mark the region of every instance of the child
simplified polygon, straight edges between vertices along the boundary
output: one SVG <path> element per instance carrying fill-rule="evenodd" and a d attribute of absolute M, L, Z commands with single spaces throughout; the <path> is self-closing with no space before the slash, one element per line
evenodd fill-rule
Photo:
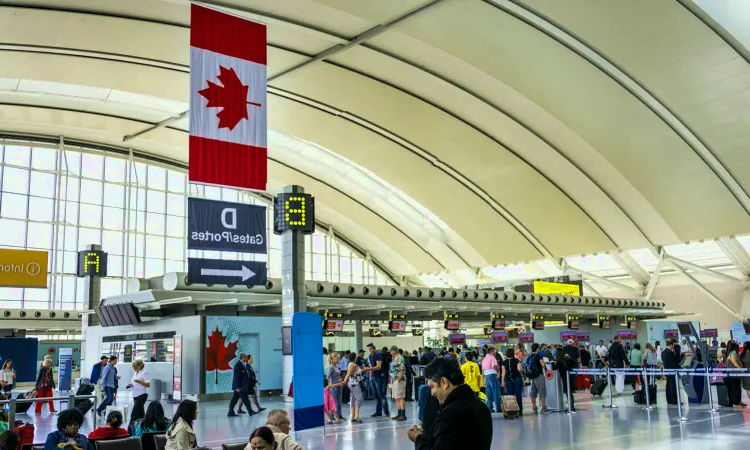
<path fill-rule="evenodd" d="M 4 433 L 4 432 L 8 431 L 9 427 L 8 420 L 9 422 L 9 415 L 4 412 L 0 412 L 0 433 Z"/>
<path fill-rule="evenodd" d="M 341 424 L 341 419 L 336 410 L 337 406 L 336 402 L 334 398 L 333 394 L 330 389 L 328 379 L 324 376 L 324 412 L 326 415 L 327 420 L 327 424 Z M 332 419 L 332 416 L 336 418 L 335 423 Z"/>

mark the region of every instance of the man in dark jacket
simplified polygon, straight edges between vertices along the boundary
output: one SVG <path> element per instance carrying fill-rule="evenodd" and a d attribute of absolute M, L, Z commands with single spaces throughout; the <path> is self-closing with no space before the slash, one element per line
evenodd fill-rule
<path fill-rule="evenodd" d="M 98 362 L 93 366 L 90 378 L 91 385 L 96 385 L 99 381 L 102 369 L 108 364 L 109 357 L 102 355 L 99 362 Z"/>
<path fill-rule="evenodd" d="M 621 338 L 617 335 L 608 351 L 608 355 L 609 364 L 612 369 L 622 369 L 629 365 L 627 354 L 621 343 Z M 617 395 L 624 393 L 625 379 L 625 375 L 622 373 L 616 373 L 615 376 L 616 383 L 615 384 Z"/>
<path fill-rule="evenodd" d="M 446 358 L 437 358 L 425 368 L 425 376 L 431 389 L 431 393 L 441 404 L 439 413 L 428 434 L 415 426 L 409 429 L 407 433 L 410 440 L 415 443 L 415 450 L 450 450 L 461 448 L 476 450 L 490 450 L 492 441 L 493 431 L 492 419 L 489 410 L 477 397 L 473 390 L 464 383 L 464 377 L 457 365 L 452 361 Z"/>
<path fill-rule="evenodd" d="M 253 415 L 258 413 L 252 409 L 250 400 L 248 396 L 252 388 L 251 386 L 250 373 L 247 366 L 248 358 L 247 354 L 241 352 L 239 360 L 234 366 L 233 381 L 232 385 L 233 393 L 229 406 L 228 417 L 236 417 L 237 415 L 234 410 L 234 408 L 241 397 L 243 404 L 247 407 L 249 415 Z"/>
<path fill-rule="evenodd" d="M 432 348 L 428 347 L 425 347 L 425 351 L 421 357 L 420 360 L 419 365 L 425 366 L 431 363 L 436 357 L 436 355 Z"/>
<path fill-rule="evenodd" d="M 679 358 L 675 352 L 674 345 L 674 341 L 667 339 L 667 348 L 662 353 L 661 357 L 664 369 L 667 370 L 679 369 Z M 668 404 L 675 405 L 677 404 L 677 386 L 674 374 L 665 374 L 667 382 L 666 387 L 666 399 Z"/>

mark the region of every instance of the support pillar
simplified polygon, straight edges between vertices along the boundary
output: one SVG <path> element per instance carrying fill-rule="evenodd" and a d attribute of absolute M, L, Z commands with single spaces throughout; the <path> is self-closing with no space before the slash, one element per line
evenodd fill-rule
<path fill-rule="evenodd" d="M 294 230 L 287 230 L 281 234 L 281 272 L 282 294 L 281 300 L 282 312 L 282 326 L 291 326 L 294 313 L 299 312 L 306 312 L 305 260 L 305 236 L 302 232 Z M 287 395 L 293 375 L 293 360 L 291 355 L 284 355 L 282 363 L 282 386 L 283 394 Z M 287 186 L 281 192 L 286 193 L 302 194 L 305 190 L 299 186 Z"/>
<path fill-rule="evenodd" d="M 101 299 L 101 277 L 98 275 L 84 275 L 84 309 L 90 311 L 99 306 Z M 89 326 L 99 325 L 98 319 L 96 314 L 84 314 L 82 318 L 81 343 L 81 366 L 84 367 L 90 366 L 95 361 L 86 361 L 86 350 L 87 330 Z M 102 251 L 101 245 L 96 244 L 86 245 L 85 251 Z"/>
<path fill-rule="evenodd" d="M 357 353 L 360 349 L 364 349 L 363 341 L 362 322 L 361 320 L 354 320 L 354 326 L 355 348 L 351 350 Z"/>

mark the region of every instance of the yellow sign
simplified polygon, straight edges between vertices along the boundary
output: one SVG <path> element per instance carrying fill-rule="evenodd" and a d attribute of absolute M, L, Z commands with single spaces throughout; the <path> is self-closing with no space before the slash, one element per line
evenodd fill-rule
<path fill-rule="evenodd" d="M 550 294 L 563 295 L 580 296 L 580 286 L 573 284 L 569 284 L 548 282 L 534 281 L 534 294 Z"/>
<path fill-rule="evenodd" d="M 0 249 L 0 286 L 11 287 L 47 288 L 48 274 L 48 251 L 42 251 L 20 250 L 10 249 Z"/>

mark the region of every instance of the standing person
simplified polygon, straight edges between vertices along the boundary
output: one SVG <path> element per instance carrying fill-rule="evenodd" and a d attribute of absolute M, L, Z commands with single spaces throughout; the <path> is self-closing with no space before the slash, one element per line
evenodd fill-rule
<path fill-rule="evenodd" d="M 553 370 L 557 370 L 562 382 L 563 390 L 563 394 L 570 394 L 570 403 L 568 406 L 570 411 L 575 411 L 575 405 L 574 392 L 576 390 L 572 388 L 568 373 L 573 368 L 578 364 L 562 349 L 558 349 L 556 355 L 555 362 L 552 367 Z"/>
<path fill-rule="evenodd" d="M 746 341 L 743 346 L 743 349 L 739 357 L 742 367 L 746 369 L 750 369 L 750 341 Z M 746 390 L 746 394 L 750 400 L 750 377 L 742 377 L 741 380 L 742 388 Z"/>
<path fill-rule="evenodd" d="M 417 350 L 413 350 L 409 360 L 410 365 L 414 366 L 418 366 L 419 364 L 419 360 L 420 356 L 418 354 Z M 421 353 L 421 349 L 420 347 L 420 351 Z"/>
<path fill-rule="evenodd" d="M 575 341 L 572 339 L 568 339 L 566 345 L 562 349 L 563 353 L 567 355 L 577 364 L 580 363 L 580 353 L 578 347 L 575 346 Z"/>
<path fill-rule="evenodd" d="M 102 355 L 99 362 L 93 365 L 90 378 L 91 385 L 96 385 L 100 380 L 102 370 L 106 367 L 109 359 L 109 357 Z"/>
<path fill-rule="evenodd" d="M 712 346 L 713 348 L 717 348 L 719 344 L 719 342 L 716 336 L 714 336 L 712 340 Z"/>
<path fill-rule="evenodd" d="M 241 398 L 248 411 L 251 416 L 259 412 L 253 411 L 248 395 L 252 389 L 251 385 L 250 374 L 247 363 L 248 359 L 248 355 L 245 353 L 240 353 L 239 360 L 235 363 L 233 371 L 233 381 L 232 385 L 233 393 L 229 405 L 228 417 L 237 417 L 237 415 L 234 411 L 237 401 Z"/>
<path fill-rule="evenodd" d="M 432 396 L 437 398 L 441 406 L 440 411 L 431 427 L 428 434 L 414 425 L 407 432 L 408 438 L 415 443 L 415 449 L 426 450 L 461 449 L 482 450 L 490 450 L 492 443 L 493 428 L 491 415 L 483 403 L 478 399 L 473 391 L 464 382 L 463 376 L 455 363 L 446 358 L 438 358 L 426 367 L 425 374 Z"/>
<path fill-rule="evenodd" d="M 145 404 L 148 398 L 147 390 L 151 385 L 149 373 L 145 371 L 145 364 L 142 359 L 136 359 L 130 364 L 134 372 L 131 382 L 132 382 L 133 392 L 132 392 L 134 404 L 132 410 L 130 420 L 132 422 L 136 420 L 141 419 L 146 416 L 145 408 Z"/>
<path fill-rule="evenodd" d="M 604 340 L 600 340 L 598 345 L 595 348 L 596 364 L 596 368 L 602 369 L 606 364 L 606 359 L 608 349 L 604 344 Z"/>
<path fill-rule="evenodd" d="M 183 400 L 179 405 L 176 412 L 166 433 L 167 439 L 165 449 L 174 450 L 191 450 L 197 447 L 197 442 L 193 424 L 199 414 L 197 402 L 190 400 Z"/>
<path fill-rule="evenodd" d="M 351 362 L 344 378 L 339 385 L 342 386 L 347 385 L 350 390 L 350 405 L 351 423 L 363 423 L 360 416 L 360 410 L 363 400 L 363 396 L 361 388 L 362 378 L 362 372 L 356 364 Z"/>
<path fill-rule="evenodd" d="M 630 363 L 630 367 L 634 369 L 642 369 L 643 365 L 643 352 L 641 352 L 641 348 L 640 344 L 636 342 L 630 352 L 628 358 Z M 632 388 L 635 389 L 636 385 L 640 378 L 640 375 L 635 375 L 631 384 Z"/>
<path fill-rule="evenodd" d="M 383 394 L 382 388 L 385 383 L 383 379 L 383 374 L 384 370 L 390 370 L 383 363 L 382 353 L 378 352 L 374 344 L 370 343 L 367 347 L 370 354 L 369 359 L 369 367 L 364 369 L 363 372 L 370 372 L 370 387 L 371 393 L 375 396 L 376 404 L 376 408 L 375 413 L 370 417 L 374 417 L 390 416 L 388 401 Z"/>
<path fill-rule="evenodd" d="M 47 360 L 39 371 L 36 381 L 36 386 L 38 398 L 46 398 L 53 397 L 53 390 L 55 386 L 51 360 Z M 36 402 L 35 410 L 36 414 L 41 414 L 44 402 Z M 54 401 L 48 400 L 50 413 L 55 413 Z"/>
<path fill-rule="evenodd" d="M 360 348 L 359 353 L 359 354 L 356 361 L 357 366 L 361 368 L 365 367 L 369 364 L 367 364 L 367 359 L 365 355 L 365 350 Z"/>
<path fill-rule="evenodd" d="M 666 340 L 667 348 L 661 353 L 664 370 L 674 370 L 679 368 L 679 360 L 674 352 L 672 340 L 668 339 Z M 677 386 L 674 374 L 667 374 L 666 377 L 666 392 L 665 390 L 667 404 L 673 405 L 677 405 L 677 392 L 678 386 Z"/>
<path fill-rule="evenodd" d="M 500 382 L 499 384 L 500 372 L 499 365 L 495 356 L 496 350 L 496 346 L 490 345 L 487 350 L 487 354 L 482 361 L 482 369 L 485 380 L 486 405 L 491 412 L 494 412 L 492 406 L 494 402 L 497 413 L 502 411 L 500 396 Z M 508 349 L 513 353 L 512 347 Z"/>
<path fill-rule="evenodd" d="M 332 393 L 330 388 L 330 384 L 327 377 L 324 377 L 324 414 L 328 425 L 336 424 L 340 424 L 342 421 L 336 410 L 337 410 L 337 405 L 334 397 Z"/>
<path fill-rule="evenodd" d="M 2 392 L 7 395 L 11 392 L 15 385 L 16 376 L 16 372 L 13 366 L 13 360 L 9 359 L 4 362 L 2 370 L 0 372 L 0 387 L 2 387 Z"/>
<path fill-rule="evenodd" d="M 617 335 L 608 351 L 608 358 L 611 369 L 623 369 L 629 366 L 627 355 L 621 343 L 621 338 Z M 617 395 L 624 393 L 624 386 L 625 374 L 618 370 L 615 375 L 616 384 L 615 384 Z"/>
<path fill-rule="evenodd" d="M 644 358 L 644 363 L 647 371 L 654 371 L 657 366 L 657 360 L 656 349 L 650 343 L 646 343 L 645 347 Z M 645 385 L 653 384 L 654 374 L 647 374 L 647 379 L 643 381 Z"/>
<path fill-rule="evenodd" d="M 474 360 L 473 353 L 470 352 L 465 355 L 466 361 L 461 367 L 461 370 L 466 384 L 478 395 L 480 391 L 480 387 L 483 387 L 483 378 L 478 364 Z"/>
<path fill-rule="evenodd" d="M 254 361 L 254 357 L 252 355 L 248 355 L 248 358 L 246 363 L 249 375 L 249 384 L 251 397 L 257 409 L 258 410 L 250 414 L 257 414 L 267 409 L 263 408 L 259 405 L 259 387 L 261 383 L 257 378 L 257 376 L 252 365 Z M 247 403 L 248 410 L 252 411 L 251 405 Z"/>
<path fill-rule="evenodd" d="M 539 351 L 539 344 L 533 343 L 531 347 L 532 353 L 528 358 L 524 367 L 524 374 L 530 381 L 531 385 L 529 398 L 531 399 L 533 413 L 537 413 L 537 411 L 544 413 L 548 412 L 546 405 L 546 384 L 544 375 L 546 368 L 543 357 Z M 537 396 L 539 400 L 539 409 L 537 409 Z"/>
<path fill-rule="evenodd" d="M 391 418 L 394 420 L 401 421 L 407 420 L 405 408 L 406 373 L 404 358 L 398 353 L 398 347 L 394 345 L 391 348 L 391 353 L 392 359 L 389 373 L 392 384 L 392 396 L 395 401 L 397 409 L 397 415 Z"/>
<path fill-rule="evenodd" d="M 424 352 L 420 357 L 419 364 L 420 365 L 425 366 L 432 362 L 437 356 L 431 347 L 425 347 Z"/>
<path fill-rule="evenodd" d="M 521 361 L 516 358 L 512 349 L 508 348 L 506 351 L 506 358 L 502 366 L 502 386 L 506 391 L 506 395 L 515 395 L 519 409 L 519 415 L 522 416 L 523 414 L 522 391 L 523 387 L 522 368 Z"/>
<path fill-rule="evenodd" d="M 406 355 L 402 355 L 404 362 L 406 382 L 406 396 L 405 401 L 413 401 L 412 397 L 413 393 L 413 371 L 411 363 L 410 358 L 407 351 Z"/>
<path fill-rule="evenodd" d="M 115 378 L 115 374 L 114 365 L 117 360 L 116 356 L 110 356 L 108 363 L 101 372 L 101 386 L 104 391 L 105 397 L 96 411 L 100 415 L 104 415 L 106 407 L 112 404 L 114 400 Z"/>
<path fill-rule="evenodd" d="M 335 352 L 330 355 L 330 364 L 327 370 L 327 377 L 331 386 L 329 386 L 336 402 L 336 412 L 341 420 L 346 420 L 342 414 L 342 377 L 340 370 L 338 368 L 340 357 L 338 353 Z"/>
<path fill-rule="evenodd" d="M 327 368 L 329 364 L 329 353 L 327 348 L 323 347 L 323 372 L 324 376 L 327 376 Z"/>
<path fill-rule="evenodd" d="M 554 356 L 552 350 L 552 344 L 542 344 L 540 347 L 540 352 L 548 361 L 552 361 L 554 360 Z"/>
<path fill-rule="evenodd" d="M 747 406 L 741 400 L 741 382 L 739 377 L 733 376 L 734 372 L 729 372 L 728 377 L 724 380 L 727 386 L 728 394 L 731 406 L 735 407 L 736 406 L 743 407 Z M 728 355 L 726 365 L 728 369 L 741 369 L 742 365 L 738 355 L 738 350 L 739 346 L 737 342 L 731 341 L 727 346 Z"/>

